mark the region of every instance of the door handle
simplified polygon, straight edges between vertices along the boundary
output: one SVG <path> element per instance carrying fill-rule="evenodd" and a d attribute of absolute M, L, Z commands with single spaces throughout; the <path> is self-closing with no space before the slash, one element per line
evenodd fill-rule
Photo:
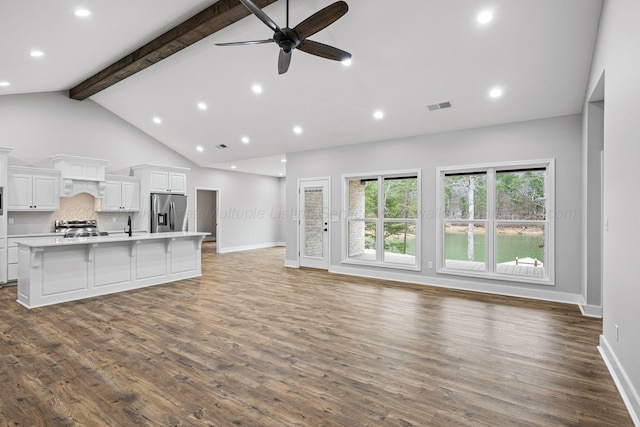
<path fill-rule="evenodd" d="M 170 202 L 170 207 L 169 205 L 170 210 L 169 215 L 169 221 L 170 231 L 174 231 L 174 221 L 175 209 L 174 202 Z"/>

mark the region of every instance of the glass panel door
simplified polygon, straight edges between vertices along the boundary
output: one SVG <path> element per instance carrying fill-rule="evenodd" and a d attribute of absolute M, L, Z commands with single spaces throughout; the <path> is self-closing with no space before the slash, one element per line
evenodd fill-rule
<path fill-rule="evenodd" d="M 312 181 L 301 181 L 299 189 L 300 191 L 299 209 L 300 213 L 299 230 L 300 242 L 300 266 L 313 268 L 328 269 L 329 231 L 329 211 L 328 204 L 329 200 L 328 191 L 328 180 L 314 180 Z"/>
<path fill-rule="evenodd" d="M 324 238 L 323 207 L 323 187 L 306 187 L 304 190 L 304 214 L 305 244 L 304 251 L 306 257 L 311 257 L 320 258 L 324 257 Z"/>

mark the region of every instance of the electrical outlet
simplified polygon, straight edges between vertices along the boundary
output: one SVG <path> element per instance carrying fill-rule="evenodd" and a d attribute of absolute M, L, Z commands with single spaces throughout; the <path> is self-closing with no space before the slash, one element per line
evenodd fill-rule
<path fill-rule="evenodd" d="M 14 224 L 14 218 L 10 218 L 12 217 L 8 218 L 8 224 L 10 225 Z"/>
<path fill-rule="evenodd" d="M 431 269 L 433 268 L 433 263 L 434 262 L 430 261 L 428 263 L 428 268 Z"/>
<path fill-rule="evenodd" d="M 615 327 L 616 335 L 616 342 L 619 342 L 619 327 L 616 323 Z"/>
<path fill-rule="evenodd" d="M 116 223 L 117 218 L 115 216 L 113 217 L 112 218 L 112 223 Z"/>

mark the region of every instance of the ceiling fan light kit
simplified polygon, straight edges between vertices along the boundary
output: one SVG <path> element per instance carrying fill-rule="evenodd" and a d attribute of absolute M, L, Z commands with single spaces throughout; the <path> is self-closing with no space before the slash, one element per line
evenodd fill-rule
<path fill-rule="evenodd" d="M 218 43 L 217 46 L 231 46 L 261 44 L 274 42 L 279 46 L 278 69 L 279 75 L 287 72 L 291 61 L 292 51 L 296 48 L 307 53 L 324 58 L 341 62 L 351 60 L 351 54 L 337 48 L 307 39 L 309 37 L 325 28 L 343 16 L 348 10 L 348 4 L 343 1 L 338 1 L 318 11 L 293 28 L 289 28 L 289 1 L 286 2 L 286 27 L 281 28 L 265 13 L 250 0 L 238 0 L 244 5 L 258 18 L 274 31 L 272 39 L 225 43 Z"/>

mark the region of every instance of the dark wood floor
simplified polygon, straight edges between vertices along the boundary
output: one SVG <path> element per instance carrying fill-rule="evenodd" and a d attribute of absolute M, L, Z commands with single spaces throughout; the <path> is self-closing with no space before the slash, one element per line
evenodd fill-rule
<path fill-rule="evenodd" d="M 28 310 L 15 303 L 16 287 L 0 289 L 0 425 L 166 426 L 185 425 L 234 426 L 632 426 L 632 422 L 596 348 L 602 322 L 582 317 L 575 306 L 462 292 L 330 274 L 320 271 L 283 268 L 284 249 L 278 248 L 227 254 L 213 254 L 213 244 L 205 244 L 203 277 L 110 296 Z"/>

